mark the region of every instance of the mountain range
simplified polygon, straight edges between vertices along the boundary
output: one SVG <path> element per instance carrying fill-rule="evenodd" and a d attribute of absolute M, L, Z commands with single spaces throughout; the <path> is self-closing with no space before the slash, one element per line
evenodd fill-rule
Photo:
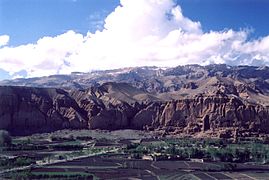
<path fill-rule="evenodd" d="M 146 67 L 139 67 L 100 71 L 94 71 L 87 73 L 75 72 L 69 75 L 56 75 L 36 78 L 5 80 L 0 82 L 0 129 L 5 129 L 16 135 L 53 131 L 66 128 L 75 129 L 104 129 L 108 130 L 123 129 L 139 129 L 161 131 L 165 134 L 201 136 L 235 137 L 244 136 L 261 136 L 269 133 L 269 67 L 239 66 L 231 66 L 223 64 L 214 64 L 206 66 L 194 65 L 179 66 L 172 68 Z"/>

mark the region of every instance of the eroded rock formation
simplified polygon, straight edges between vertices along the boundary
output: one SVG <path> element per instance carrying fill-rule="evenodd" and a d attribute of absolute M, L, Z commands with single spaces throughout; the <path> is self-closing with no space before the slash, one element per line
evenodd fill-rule
<path fill-rule="evenodd" d="M 180 66 L 172 68 L 144 67 L 139 67 L 84 73 L 73 73 L 69 75 L 58 75 L 28 79 L 20 79 L 1 81 L 0 84 L 5 86 L 0 87 L 0 129 L 6 129 L 15 134 L 27 134 L 52 131 L 65 128 L 78 129 L 86 128 L 95 129 L 107 129 L 111 130 L 128 128 L 139 129 L 164 130 L 164 134 L 171 133 L 177 134 L 182 133 L 193 134 L 217 132 L 219 137 L 228 137 L 264 133 L 269 133 L 269 67 L 241 66 L 230 66 L 222 64 L 205 66 L 193 65 Z M 14 85 L 23 87 L 12 87 Z"/>
<path fill-rule="evenodd" d="M 118 97 L 112 96 L 110 90 L 105 89 L 101 86 L 98 88 L 91 88 L 83 90 L 67 90 L 48 88 L 12 87 L 0 87 L 0 129 L 5 129 L 14 134 L 27 134 L 44 132 L 48 132 L 64 128 L 79 129 L 87 128 L 92 129 L 106 129 L 111 130 L 128 128 L 137 129 L 143 129 L 147 128 L 156 129 L 172 129 L 176 129 L 180 132 L 192 134 L 209 131 L 215 131 L 229 129 L 235 129 L 241 132 L 245 131 L 249 132 L 264 133 L 269 133 L 269 108 L 260 104 L 248 102 L 237 96 L 231 95 L 227 95 L 218 91 L 214 94 L 199 94 L 192 97 L 194 98 L 182 98 L 177 100 L 165 101 L 156 98 L 140 101 L 141 97 L 148 97 L 142 92 L 136 90 L 134 94 L 127 94 L 127 92 L 133 92 L 132 87 L 124 84 L 124 89 Z M 119 84 L 116 87 L 120 89 Z"/>

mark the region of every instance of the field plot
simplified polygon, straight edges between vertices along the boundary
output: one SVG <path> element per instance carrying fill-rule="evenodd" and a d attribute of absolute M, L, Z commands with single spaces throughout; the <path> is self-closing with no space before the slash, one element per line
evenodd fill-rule
<path fill-rule="evenodd" d="M 188 173 L 184 171 L 175 171 L 177 172 L 172 172 L 166 174 L 166 176 L 163 172 L 159 174 L 161 175 L 157 176 L 159 177 L 159 179 L 167 180 L 182 179 L 187 178 L 189 176 L 189 177 L 193 177 L 194 179 L 194 176 L 190 176 L 191 174 Z"/>
<path fill-rule="evenodd" d="M 207 173 L 200 172 L 198 173 L 193 173 L 193 175 L 200 179 L 213 180 L 215 180 L 215 178 L 207 174 Z"/>
<path fill-rule="evenodd" d="M 94 157 L 84 158 L 71 161 L 64 162 L 58 163 L 57 163 L 51 166 L 73 166 L 88 167 L 92 166 L 99 167 L 97 166 L 106 167 L 114 167 L 114 166 L 118 167 L 119 165 L 114 160 L 114 162 L 108 159 L 103 158 L 100 156 L 96 156 Z"/>
<path fill-rule="evenodd" d="M 52 169 L 61 169 L 67 171 L 73 171 L 88 172 L 102 179 L 111 178 L 115 178 L 115 179 L 131 177 L 144 179 L 147 178 L 155 179 L 157 177 L 155 177 L 150 173 L 152 169 L 150 165 L 151 165 L 151 161 L 136 160 L 132 160 L 121 158 L 119 158 L 119 156 L 114 157 L 112 156 L 96 156 L 94 157 L 84 158 L 82 159 L 71 161 L 59 163 L 49 166 Z"/>
<path fill-rule="evenodd" d="M 156 161 L 158 162 L 153 162 L 152 165 L 159 169 L 165 169 L 172 170 L 183 169 L 188 167 L 184 161 Z"/>
<path fill-rule="evenodd" d="M 29 176 L 34 179 L 40 178 L 43 179 L 87 179 L 92 180 L 90 179 L 95 179 L 97 178 L 93 175 L 88 173 L 80 172 L 58 172 L 51 171 L 47 172 L 31 172 L 31 174 Z"/>
<path fill-rule="evenodd" d="M 221 168 L 218 164 L 214 163 L 202 163 L 198 162 L 184 161 L 156 161 L 151 164 L 157 168 L 162 169 L 176 170 L 179 169 L 183 169 L 200 170 L 213 170 L 217 171 L 221 169 Z"/>
<path fill-rule="evenodd" d="M 216 172 L 218 173 L 206 173 L 212 177 L 216 178 L 214 179 L 225 180 L 232 179 L 232 178 L 222 173 Z"/>
<path fill-rule="evenodd" d="M 120 168 L 116 170 L 100 171 L 92 171 L 93 173 L 94 174 L 101 179 L 125 179 L 130 178 L 147 179 L 157 179 L 157 177 L 152 175 L 151 173 L 145 170 L 137 169 L 124 169 Z"/>
<path fill-rule="evenodd" d="M 265 172 L 258 171 L 254 172 L 248 172 L 240 173 L 248 177 L 259 180 L 268 180 L 269 178 L 269 172 Z"/>

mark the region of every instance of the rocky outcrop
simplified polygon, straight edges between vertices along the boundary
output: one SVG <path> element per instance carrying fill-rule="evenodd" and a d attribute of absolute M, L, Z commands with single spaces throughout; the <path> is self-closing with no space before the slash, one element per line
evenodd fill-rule
<path fill-rule="evenodd" d="M 79 107 L 75 100 L 69 96 L 67 92 L 59 89 L 44 89 L 36 88 L 14 87 L 0 87 L 0 129 L 5 129 L 9 130 L 12 134 L 27 134 L 37 132 L 46 132 L 53 131 L 58 129 L 67 128 L 87 128 L 87 122 L 86 111 Z"/>
<path fill-rule="evenodd" d="M 269 133 L 269 67 L 215 65 L 204 66 L 194 65 L 187 65 L 170 68 L 142 67 L 90 72 L 91 73 L 73 73 L 69 75 L 57 75 L 38 78 L 9 80 L 0 82 L 3 85 L 10 85 L 0 87 L 0 129 L 6 129 L 15 134 L 29 134 L 37 132 L 48 132 L 64 128 L 79 129 L 85 128 L 96 129 L 107 129 L 111 130 L 124 128 L 160 130 L 165 134 L 169 133 L 180 134 L 178 133 L 196 134 L 217 132 L 217 136 L 222 137 L 247 136 L 252 134 Z M 28 86 L 30 87 L 12 87 L 12 85 Z"/>
<path fill-rule="evenodd" d="M 251 104 L 242 101 L 238 98 L 225 96 L 216 95 L 214 96 L 202 96 L 196 97 L 192 99 L 184 99 L 165 103 L 165 106 L 161 113 L 157 110 L 154 112 L 158 115 L 153 114 L 150 110 L 148 111 L 142 110 L 144 114 L 150 113 L 148 114 L 152 116 L 145 116 L 145 118 L 140 120 L 142 121 L 140 122 L 149 121 L 150 117 L 154 117 L 155 121 L 153 119 L 151 125 L 155 127 L 157 118 L 159 121 L 159 126 L 166 127 L 172 126 L 174 127 L 183 128 L 185 132 L 190 133 L 195 133 L 210 130 L 217 130 L 220 128 L 232 128 L 230 127 L 238 128 L 254 132 L 260 132 L 269 133 L 269 108 L 259 105 L 255 104 Z M 146 124 L 149 125 L 149 122 Z"/>
<path fill-rule="evenodd" d="M 5 129 L 16 135 L 55 131 L 63 128 L 80 129 L 86 128 L 93 129 L 106 129 L 111 130 L 128 128 L 139 129 L 163 129 L 166 131 L 172 131 L 190 134 L 195 134 L 210 131 L 219 131 L 221 137 L 231 137 L 242 132 L 265 133 L 269 133 L 269 108 L 263 105 L 251 103 L 233 95 L 228 95 L 218 92 L 212 95 L 197 95 L 192 98 L 187 98 L 169 101 L 133 102 L 134 101 L 127 102 L 120 100 L 116 101 L 112 98 L 107 98 L 110 92 L 108 90 L 102 91 L 102 89 L 72 90 L 67 91 L 62 89 L 44 88 L 8 87 L 0 87 L 0 129 Z M 126 94 L 123 90 L 120 94 Z"/>

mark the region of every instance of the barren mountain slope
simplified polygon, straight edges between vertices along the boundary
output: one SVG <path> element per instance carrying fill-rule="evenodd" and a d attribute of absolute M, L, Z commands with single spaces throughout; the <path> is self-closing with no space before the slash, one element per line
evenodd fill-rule
<path fill-rule="evenodd" d="M 0 129 L 6 129 L 15 134 L 30 134 L 36 132 L 47 132 L 65 128 L 78 129 L 84 128 L 97 129 L 109 129 L 109 130 L 130 128 L 137 129 L 162 129 L 168 132 L 178 134 L 194 134 L 209 133 L 218 134 L 222 132 L 231 135 L 269 133 L 269 71 L 268 67 L 256 67 L 244 66 L 234 67 L 223 65 L 213 65 L 207 66 L 189 65 L 163 69 L 154 67 L 128 68 L 119 70 L 101 71 L 89 73 L 74 73 L 70 75 L 58 75 L 41 78 L 27 79 L 20 79 L 0 82 L 6 86 L 0 86 Z M 12 84 L 21 86 L 8 86 Z M 26 85 L 32 87 L 19 87 Z"/>

